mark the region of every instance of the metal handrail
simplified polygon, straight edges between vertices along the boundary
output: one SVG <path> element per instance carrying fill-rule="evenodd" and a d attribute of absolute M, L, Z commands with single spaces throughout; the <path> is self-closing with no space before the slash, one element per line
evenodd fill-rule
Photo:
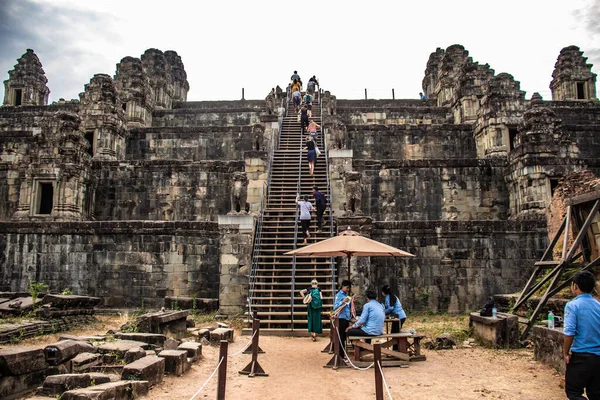
<path fill-rule="evenodd" d="M 320 94 L 319 99 L 319 104 L 321 115 L 321 130 L 323 141 L 323 151 L 325 156 L 326 178 L 327 190 L 329 203 L 328 208 L 329 212 L 330 232 L 330 237 L 334 237 L 334 231 L 332 209 L 333 198 L 331 189 L 330 185 L 328 161 L 328 150 L 327 143 L 325 135 L 325 127 L 323 115 L 323 108 L 322 97 Z M 332 293 L 335 298 L 336 284 L 336 268 L 335 261 L 334 257 L 330 257 L 331 271 L 331 281 Z"/>
<path fill-rule="evenodd" d="M 257 228 L 255 232 L 253 251 L 251 265 L 249 287 L 248 304 L 249 316 L 253 315 L 252 305 L 252 301 L 256 283 L 256 270 L 258 262 L 258 257 L 260 250 L 260 244 L 262 236 L 262 231 L 264 212 L 268 205 L 268 200 L 270 196 L 271 183 L 275 149 L 275 135 L 272 135 L 271 142 L 271 153 L 269 159 L 268 179 L 266 185 L 266 190 L 263 190 L 263 197 L 260 204 L 260 211 L 257 223 Z M 282 118 L 279 118 L 278 125 L 278 132 L 277 149 L 279 149 L 280 134 L 282 127 Z M 287 103 L 282 106 L 282 108 L 287 111 Z"/>
<path fill-rule="evenodd" d="M 291 330 L 294 331 L 294 323 L 295 295 L 294 297 L 295 289 L 295 283 L 296 261 L 296 256 L 294 255 L 292 259 L 291 287 L 291 296 L 290 296 L 291 314 L 290 318 L 291 324 Z M 297 185 L 296 192 L 298 198 L 300 195 L 301 188 L 302 170 L 302 150 L 303 146 L 302 137 L 300 137 L 299 165 L 299 169 Z M 298 228 L 299 216 L 300 216 L 298 203 L 296 202 L 295 220 L 294 227 L 294 236 L 293 249 L 297 249 L 298 235 Z"/>

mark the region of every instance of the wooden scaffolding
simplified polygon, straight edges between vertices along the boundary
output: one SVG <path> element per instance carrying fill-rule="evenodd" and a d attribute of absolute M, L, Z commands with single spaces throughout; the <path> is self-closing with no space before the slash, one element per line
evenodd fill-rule
<path fill-rule="evenodd" d="M 570 285 L 574 274 L 579 271 L 592 270 L 600 263 L 600 188 L 593 192 L 570 198 L 566 202 L 567 208 L 565 217 L 540 261 L 535 263 L 535 268 L 513 308 L 513 313 L 549 282 L 538 304 L 527 322 L 527 327 L 522 331 L 521 340 L 526 338 L 548 300 L 566 287 Z M 552 253 L 562 237 L 563 248 L 560 259 L 555 260 Z M 571 231 L 574 239 L 570 246 Z M 564 271 L 570 272 L 563 275 Z"/>

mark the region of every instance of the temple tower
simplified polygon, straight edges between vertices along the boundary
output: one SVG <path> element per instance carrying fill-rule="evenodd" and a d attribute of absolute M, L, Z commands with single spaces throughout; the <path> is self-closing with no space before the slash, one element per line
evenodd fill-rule
<path fill-rule="evenodd" d="M 444 50 L 438 47 L 435 52 L 431 53 L 426 67 L 425 74 L 422 83 L 423 92 L 427 99 L 436 99 L 436 94 L 435 89 L 437 85 L 439 68 L 442 58 L 444 54 Z"/>
<path fill-rule="evenodd" d="M 174 85 L 171 65 L 168 61 L 163 52 L 157 49 L 148 49 L 141 57 L 143 68 L 149 79 L 150 85 L 153 90 L 156 109 L 171 109 L 175 90 Z"/>
<path fill-rule="evenodd" d="M 451 106 L 454 97 L 452 96 L 457 83 L 458 78 L 461 73 L 463 66 L 467 63 L 473 62 L 462 45 L 452 45 L 446 49 L 440 61 L 437 79 L 434 91 L 438 107 Z"/>
<path fill-rule="evenodd" d="M 187 101 L 187 94 L 189 90 L 189 84 L 187 80 L 187 75 L 181 58 L 175 51 L 169 50 L 164 53 L 165 56 L 168 62 L 171 67 L 172 77 L 174 88 L 173 101 L 179 101 L 183 102 Z"/>
<path fill-rule="evenodd" d="M 494 76 L 494 71 L 488 64 L 482 65 L 476 62 L 475 63 L 469 58 L 463 66 L 461 71 L 457 78 L 456 85 L 453 94 L 452 106 L 455 123 L 472 123 L 476 122 L 480 106 L 481 100 L 484 96 L 486 87 Z"/>
<path fill-rule="evenodd" d="M 477 117 L 475 129 L 475 135 L 478 158 L 506 157 L 508 153 L 514 146 L 514 139 L 518 132 L 518 127 L 522 119 L 525 108 L 525 92 L 520 90 L 520 83 L 514 80 L 513 75 L 502 73 L 490 79 L 488 83 L 484 88 L 484 93 Z"/>
<path fill-rule="evenodd" d="M 32 49 L 27 49 L 25 53 L 19 59 L 13 70 L 9 71 L 9 79 L 4 81 L 5 91 L 3 106 L 26 106 L 47 105 L 50 91 L 47 85 L 48 81 L 39 59 Z"/>
<path fill-rule="evenodd" d="M 596 74 L 591 71 L 592 64 L 587 64 L 587 57 L 583 57 L 583 52 L 576 46 L 570 46 L 562 49 L 559 55 L 552 74 L 553 79 L 550 84 L 550 88 L 552 92 L 552 100 L 559 101 L 596 100 Z"/>
<path fill-rule="evenodd" d="M 519 219 L 544 219 L 546 208 L 552 199 L 553 191 L 561 177 L 581 168 L 577 160 L 578 156 L 578 148 L 567 133 L 561 129 L 562 122 L 555 114 L 553 110 L 544 106 L 540 95 L 536 92 L 532 97 L 529 109 L 524 113 L 518 134 L 514 139 L 514 147 L 509 153 L 509 172 L 506 179 L 509 190 L 511 217 Z"/>
<path fill-rule="evenodd" d="M 151 126 L 152 120 L 152 113 L 155 107 L 154 94 L 148 78 L 143 69 L 142 61 L 138 58 L 130 57 L 125 57 L 117 65 L 115 77 L 115 85 L 119 93 L 121 103 L 121 107 L 125 114 L 127 126 L 131 128 L 147 127 Z"/>
<path fill-rule="evenodd" d="M 19 220 L 79 220 L 88 218 L 87 212 L 91 205 L 86 203 L 86 199 L 90 198 L 88 191 L 88 183 L 90 179 L 91 158 L 87 152 L 88 144 L 81 129 L 81 119 L 77 113 L 69 111 L 58 111 L 47 119 L 37 140 L 37 145 L 30 153 L 30 159 L 23 172 L 18 208 L 12 218 Z"/>
<path fill-rule="evenodd" d="M 127 135 L 125 115 L 117 89 L 111 77 L 105 74 L 96 74 L 85 87 L 85 91 L 79 95 L 81 105 L 79 114 L 83 122 L 82 126 L 86 138 L 90 145 L 88 152 L 94 159 L 111 160 L 122 160 L 125 156 L 125 140 Z"/>

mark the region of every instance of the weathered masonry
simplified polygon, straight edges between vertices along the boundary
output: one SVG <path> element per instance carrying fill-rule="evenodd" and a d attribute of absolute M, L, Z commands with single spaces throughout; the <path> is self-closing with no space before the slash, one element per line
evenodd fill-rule
<path fill-rule="evenodd" d="M 69 288 L 75 293 L 101 297 L 107 306 L 161 306 L 165 295 L 219 299 L 222 313 L 236 313 L 245 308 L 254 232 L 269 178 L 269 160 L 277 145 L 285 93 L 269 95 L 265 101 L 187 101 L 189 86 L 183 62 L 176 52 L 148 49 L 140 58 L 125 57 L 117 64 L 115 75 L 95 74 L 77 99 L 48 104 L 49 87 L 39 58 L 28 49 L 6 79 L 4 102 L 0 110 L 0 291 L 23 291 L 31 281 L 46 282 L 54 292 Z M 497 74 L 489 65 L 475 63 L 463 46 L 455 45 L 433 52 L 426 64 L 423 90 L 428 100 L 343 100 L 324 90 L 322 124 L 327 142 L 331 204 L 339 230 L 349 226 L 368 236 L 416 254 L 414 259 L 358 259 L 351 273 L 359 291 L 388 283 L 398 290 L 405 308 L 457 312 L 478 307 L 488 295 L 520 290 L 548 244 L 545 211 L 562 176 L 584 169 L 600 174 L 600 104 L 596 97 L 596 77 L 579 47 L 566 47 L 559 53 L 551 83 L 552 101 L 535 94 L 527 101 L 518 81 L 506 73 Z"/>

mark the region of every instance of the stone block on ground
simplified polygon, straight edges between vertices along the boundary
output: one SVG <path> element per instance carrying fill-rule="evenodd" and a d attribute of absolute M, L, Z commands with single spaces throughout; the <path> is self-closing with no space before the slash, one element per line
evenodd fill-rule
<path fill-rule="evenodd" d="M 39 395 L 44 395 L 51 396 L 60 395 L 66 391 L 75 389 L 88 387 L 93 384 L 94 385 L 110 382 L 110 378 L 108 375 L 96 373 L 90 374 L 68 374 L 48 376 L 44 381 L 42 387 L 38 388 L 37 393 Z"/>
<path fill-rule="evenodd" d="M 163 347 L 164 343 L 167 338 L 164 334 L 150 333 L 116 333 L 114 336 L 115 338 L 123 340 L 130 340 L 147 343 L 159 347 Z"/>
<path fill-rule="evenodd" d="M 70 360 L 71 366 L 71 371 L 74 373 L 79 373 L 85 371 L 91 367 L 100 364 L 101 360 L 101 355 L 94 353 L 89 353 L 81 353 L 76 356 Z"/>
<path fill-rule="evenodd" d="M 201 343 L 193 342 L 184 342 L 179 345 L 177 349 L 180 350 L 186 350 L 187 352 L 187 356 L 190 361 L 193 362 L 197 361 L 202 355 L 202 345 Z"/>
<path fill-rule="evenodd" d="M 33 372 L 27 373 L 16 376 L 0 376 L 0 399 L 5 400 L 10 400 L 20 398 L 27 393 L 37 388 L 44 380 L 46 376 L 46 370 L 40 370 Z"/>
<path fill-rule="evenodd" d="M 162 381 L 165 370 L 165 358 L 154 356 L 147 356 L 142 358 L 124 366 L 121 376 L 121 379 L 126 380 L 141 380 L 148 381 L 152 386 Z"/>
<path fill-rule="evenodd" d="M 136 318 L 135 325 L 139 332 L 154 333 L 158 333 L 178 339 L 185 337 L 187 330 L 186 320 L 189 314 L 189 311 L 160 311 L 162 312 L 148 313 Z"/>
<path fill-rule="evenodd" d="M 65 362 L 74 357 L 78 354 L 86 352 L 93 352 L 94 348 L 91 344 L 82 341 L 64 340 L 45 347 L 44 352 L 48 365 L 57 365 Z"/>
<path fill-rule="evenodd" d="M 497 318 L 481 316 L 478 311 L 470 314 L 469 326 L 473 327 L 475 337 L 483 344 L 490 346 L 505 347 L 514 347 L 518 345 L 519 333 L 519 329 L 518 316 L 505 313 L 497 313 Z"/>
<path fill-rule="evenodd" d="M 81 341 L 90 343 L 93 342 L 101 342 L 106 340 L 106 335 L 79 336 L 66 334 L 64 334 L 59 336 L 59 341 L 68 340 Z"/>
<path fill-rule="evenodd" d="M 172 297 L 168 296 L 164 298 L 164 305 L 165 309 L 173 309 L 178 308 L 184 310 L 193 310 L 196 312 L 205 313 L 209 313 L 218 310 L 218 299 L 206 298 L 178 297 Z"/>
<path fill-rule="evenodd" d="M 0 349 L 0 376 L 13 375 L 22 375 L 36 371 L 43 370 L 47 368 L 46 358 L 45 358 L 43 349 L 39 348 L 21 347 L 11 347 L 9 348 Z"/>
<path fill-rule="evenodd" d="M 233 329 L 227 328 L 216 328 L 210 332 L 210 341 L 214 343 L 222 340 L 226 340 L 230 342 L 233 342 L 234 334 L 233 336 L 234 332 Z"/>
<path fill-rule="evenodd" d="M 157 355 L 165 359 L 165 373 L 172 374 L 179 376 L 189 369 L 190 366 L 187 361 L 187 350 L 163 350 Z"/>
<path fill-rule="evenodd" d="M 186 320 L 186 327 L 189 328 L 194 328 L 195 326 L 195 322 L 192 318 L 188 317 Z"/>
<path fill-rule="evenodd" d="M 210 335 L 211 329 L 207 328 L 200 328 L 202 329 L 198 329 L 192 334 L 198 338 L 195 340 L 199 341 L 203 338 L 209 339 L 210 337 Z"/>
<path fill-rule="evenodd" d="M 140 347 L 137 347 L 130 349 L 125 353 L 125 357 L 124 359 L 126 364 L 129 364 L 137 360 L 146 356 L 146 350 L 145 350 Z"/>
<path fill-rule="evenodd" d="M 120 359 L 124 359 L 125 354 L 129 349 L 140 347 L 144 349 L 148 349 L 149 345 L 143 342 L 128 340 L 117 340 L 113 342 L 108 342 L 103 344 L 98 347 L 98 352 L 102 354 L 111 354 L 116 356 Z"/>
<path fill-rule="evenodd" d="M 163 347 L 164 350 L 175 350 L 179 346 L 181 342 L 178 340 L 169 338 L 169 339 L 166 340 Z"/>
<path fill-rule="evenodd" d="M 534 326 L 531 332 L 531 336 L 534 346 L 534 359 L 543 363 L 544 364 L 552 366 L 564 375 L 566 368 L 563 355 L 564 335 L 563 328 L 558 328 L 550 329 L 545 326 Z"/>
<path fill-rule="evenodd" d="M 61 400 L 91 400 L 134 399 L 147 394 L 149 389 L 149 383 L 146 381 L 122 381 L 111 382 L 80 389 L 73 390 L 63 393 Z"/>

